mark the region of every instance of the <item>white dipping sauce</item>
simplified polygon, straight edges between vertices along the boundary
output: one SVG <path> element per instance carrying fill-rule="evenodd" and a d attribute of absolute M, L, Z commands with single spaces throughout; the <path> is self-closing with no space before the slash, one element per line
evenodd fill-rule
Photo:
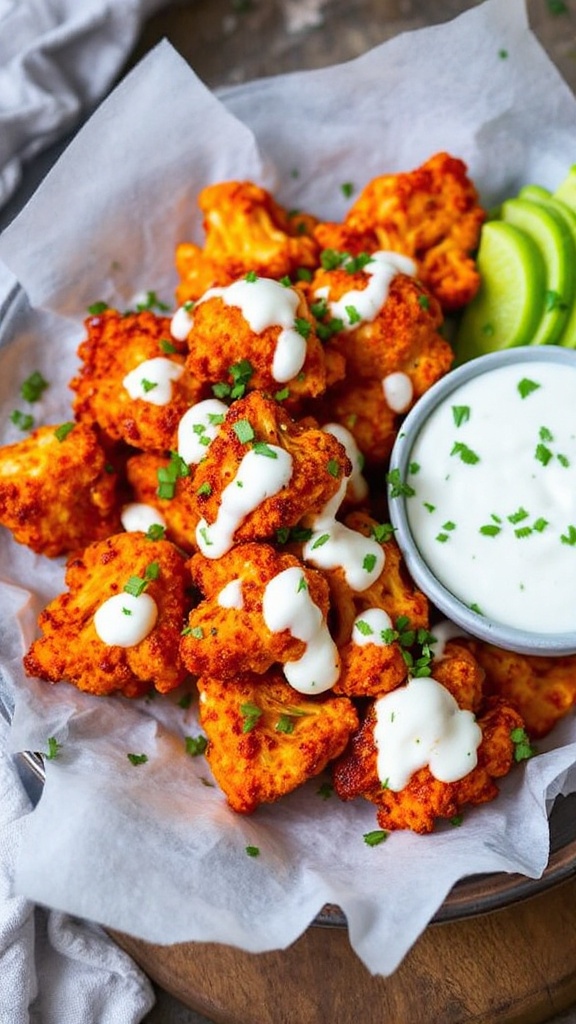
<path fill-rule="evenodd" d="M 311 599 L 305 577 L 299 566 L 293 566 L 276 575 L 265 587 L 263 598 L 263 616 L 265 624 L 272 633 L 289 630 L 292 636 L 306 644 L 306 650 L 299 659 L 287 662 L 283 666 L 284 675 L 292 687 L 302 694 L 318 694 L 332 687 L 338 679 L 340 671 L 340 661 L 337 648 L 330 634 L 320 609 Z"/>
<path fill-rule="evenodd" d="M 155 357 L 144 361 L 128 373 L 124 378 L 122 383 L 132 399 L 139 399 L 157 406 L 168 405 L 172 398 L 172 382 L 178 380 L 183 372 L 183 366 L 165 357 Z"/>
<path fill-rule="evenodd" d="M 106 600 L 96 611 L 94 617 L 94 624 L 97 634 L 104 644 L 111 646 L 132 647 L 141 642 L 153 629 L 158 616 L 158 608 L 153 598 L 145 592 L 135 596 L 123 591 Z"/>
<path fill-rule="evenodd" d="M 178 428 L 178 453 L 188 465 L 196 465 L 204 458 L 211 443 L 217 435 L 220 426 L 228 412 L 228 407 L 222 402 L 214 397 L 197 403 L 190 407 L 180 420 Z"/>
<path fill-rule="evenodd" d="M 405 373 L 401 371 L 395 371 L 383 378 L 382 383 L 383 392 L 386 403 L 391 410 L 399 414 L 407 411 L 412 403 L 414 394 L 414 390 L 411 378 Z"/>
<path fill-rule="evenodd" d="M 315 290 L 315 297 L 326 300 L 332 317 L 342 321 L 343 329 L 347 331 L 355 330 L 362 322 L 373 322 L 388 298 L 390 285 L 394 277 L 399 273 L 412 276 L 416 274 L 416 264 L 412 259 L 397 252 L 381 250 L 371 254 L 371 259 L 362 267 L 362 271 L 369 279 L 367 286 L 363 289 L 352 289 L 337 300 L 330 300 L 329 286 L 323 286 Z"/>
<path fill-rule="evenodd" d="M 477 749 L 482 739 L 482 733 L 471 711 L 460 709 L 452 694 L 432 677 L 413 678 L 376 701 L 376 721 L 374 736 L 377 752 L 377 771 L 381 783 L 393 791 L 403 790 L 415 772 L 426 766 L 437 780 L 448 783 L 457 781 L 469 773 L 477 764 Z"/>
<path fill-rule="evenodd" d="M 120 515 L 122 525 L 127 532 L 142 532 L 147 533 L 151 526 L 157 526 L 166 527 L 166 521 L 163 515 L 156 509 L 152 506 L 145 503 L 136 502 L 132 502 L 123 506 Z"/>
<path fill-rule="evenodd" d="M 349 478 L 343 477 L 338 490 L 320 513 L 311 519 L 312 534 L 303 547 L 303 559 L 317 568 L 328 571 L 341 568 L 348 584 L 354 591 L 361 592 L 369 588 L 380 576 L 385 564 L 385 555 L 381 546 L 376 540 L 348 527 L 336 519 L 337 512 L 344 499 Z"/>
<path fill-rule="evenodd" d="M 391 641 L 386 638 L 387 631 L 393 630 L 392 620 L 386 611 L 377 607 L 372 607 L 365 610 L 357 616 L 353 623 L 352 636 L 353 643 L 358 646 L 365 646 L 370 644 L 378 646 L 388 646 Z"/>
<path fill-rule="evenodd" d="M 553 362 L 526 362 L 497 367 L 460 385 L 436 408 L 420 432 L 410 454 L 410 470 L 406 481 L 416 493 L 405 501 L 409 525 L 422 556 L 442 584 L 465 604 L 504 625 L 546 634 L 576 630 L 576 368 Z"/>
<path fill-rule="evenodd" d="M 230 609 L 235 609 L 240 610 L 244 607 L 244 603 L 242 587 L 242 579 L 236 578 L 229 581 L 217 595 L 217 602 L 219 606 Z"/>

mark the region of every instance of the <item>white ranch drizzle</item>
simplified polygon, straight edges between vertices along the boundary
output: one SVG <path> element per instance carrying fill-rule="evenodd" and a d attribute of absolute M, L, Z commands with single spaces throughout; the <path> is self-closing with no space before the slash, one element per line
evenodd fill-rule
<path fill-rule="evenodd" d="M 406 412 L 409 408 L 412 402 L 414 394 L 414 388 L 410 377 L 405 373 L 401 371 L 395 371 L 383 378 L 382 383 L 383 392 L 385 400 L 388 406 L 393 412 L 400 413 Z"/>
<path fill-rule="evenodd" d="M 178 380 L 183 372 L 183 366 L 165 357 L 155 357 L 141 363 L 127 374 L 121 382 L 132 399 L 140 399 L 156 406 L 168 405 L 172 398 L 172 382 Z"/>
<path fill-rule="evenodd" d="M 126 504 L 122 507 L 120 517 L 122 525 L 127 532 L 147 532 L 151 526 L 158 525 L 156 526 L 166 527 L 166 521 L 163 515 L 159 511 L 149 504 L 138 502 L 131 502 Z"/>
<path fill-rule="evenodd" d="M 170 330 L 172 337 L 176 340 L 181 341 L 185 341 L 193 326 L 194 321 L 193 314 L 193 303 L 185 303 L 177 309 L 171 319 Z"/>
<path fill-rule="evenodd" d="M 301 299 L 295 290 L 272 279 L 256 276 L 252 279 L 243 278 L 225 287 L 211 288 L 198 300 L 198 304 L 212 297 L 220 297 L 227 305 L 238 307 L 254 333 L 259 334 L 268 328 L 277 326 L 281 328 L 276 344 L 271 370 L 272 378 L 279 383 L 286 383 L 297 375 L 304 364 L 306 356 L 306 340 L 295 327 L 296 316 Z"/>
<path fill-rule="evenodd" d="M 506 626 L 548 634 L 576 629 L 576 427 L 575 423 L 576 369 L 564 363 L 526 361 L 498 366 L 460 385 L 436 408 L 420 431 L 410 455 L 408 482 L 416 491 L 406 502 L 409 525 L 424 560 L 446 588 L 466 604 Z"/>
<path fill-rule="evenodd" d="M 320 609 L 311 598 L 304 574 L 298 566 L 291 566 L 274 577 L 265 587 L 263 598 L 263 616 L 265 624 L 271 632 L 290 631 L 291 635 L 306 644 L 305 653 L 298 659 L 289 661 L 283 665 L 284 674 L 290 685 L 300 693 L 313 694 L 324 692 L 335 684 L 341 671 L 339 654 Z"/>
<path fill-rule="evenodd" d="M 188 409 L 179 422 L 177 446 L 178 453 L 188 465 L 198 464 L 206 454 L 211 442 L 217 435 L 220 424 L 228 413 L 228 407 L 222 402 L 215 398 L 209 398 L 195 404 Z"/>
<path fill-rule="evenodd" d="M 218 605 L 225 608 L 241 610 L 244 606 L 244 602 L 242 590 L 242 581 L 239 577 L 229 581 L 217 595 L 217 601 Z"/>
<path fill-rule="evenodd" d="M 158 617 L 158 607 L 153 598 L 147 593 L 142 593 L 137 596 L 123 592 L 114 595 L 100 605 L 94 614 L 94 624 L 98 637 L 108 646 L 132 647 L 140 643 L 153 629 Z"/>
<path fill-rule="evenodd" d="M 348 481 L 347 489 L 350 493 L 353 500 L 359 502 L 368 496 L 368 485 L 363 473 L 364 457 L 357 445 L 354 437 L 350 431 L 340 423 L 329 423 L 324 425 L 322 429 L 336 438 L 343 446 L 352 464 L 352 471 Z"/>
<path fill-rule="evenodd" d="M 335 518 L 346 492 L 348 477 L 343 477 L 338 491 L 319 514 L 311 519 L 312 535 L 305 543 L 303 549 L 304 560 L 323 570 L 342 568 L 347 582 L 351 589 L 358 592 L 365 590 L 377 580 L 384 567 L 385 557 L 382 547 L 375 540 L 349 528 Z"/>
<path fill-rule="evenodd" d="M 370 607 L 359 614 L 354 621 L 352 632 L 352 640 L 356 646 L 365 646 L 370 644 L 378 646 L 388 646 L 391 641 L 385 639 L 386 631 L 393 629 L 392 620 L 386 611 L 377 607 Z"/>
<path fill-rule="evenodd" d="M 411 678 L 407 683 L 386 694 L 376 701 L 376 724 L 374 730 L 374 738 L 377 749 L 377 771 L 381 784 L 394 791 L 402 790 L 415 772 L 427 765 L 435 778 L 442 782 L 454 782 L 466 776 L 477 764 L 477 750 L 482 738 L 482 733 L 472 712 L 459 707 L 451 693 L 432 677 Z"/>
<path fill-rule="evenodd" d="M 458 637 L 465 637 L 469 636 L 464 629 L 449 620 L 442 620 L 444 621 L 434 624 L 430 631 L 435 640 L 432 649 L 433 660 L 437 662 L 444 658 L 446 645 L 449 641 Z"/>
<path fill-rule="evenodd" d="M 315 290 L 315 297 L 326 300 L 332 317 L 341 320 L 345 331 L 352 331 L 364 322 L 370 322 L 374 320 L 386 302 L 392 280 L 398 273 L 414 276 L 417 270 L 415 262 L 408 257 L 396 252 L 380 250 L 371 254 L 371 260 L 362 267 L 362 272 L 369 277 L 369 283 L 365 289 L 352 289 L 337 300 L 330 300 L 330 287 L 326 285 Z"/>
<path fill-rule="evenodd" d="M 272 445 L 268 445 L 273 457 L 263 455 L 252 449 L 245 454 L 235 476 L 223 490 L 216 520 L 212 525 L 202 518 L 196 529 L 196 540 L 201 551 L 207 558 L 218 559 L 233 546 L 235 532 L 247 516 L 253 511 L 266 499 L 276 494 L 289 483 L 292 473 L 292 458 L 285 449 Z"/>

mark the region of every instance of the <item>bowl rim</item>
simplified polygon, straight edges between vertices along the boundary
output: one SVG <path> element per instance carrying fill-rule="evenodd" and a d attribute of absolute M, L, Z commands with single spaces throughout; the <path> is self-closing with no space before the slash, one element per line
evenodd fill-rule
<path fill-rule="evenodd" d="M 508 650 L 523 654 L 545 656 L 564 656 L 576 654 L 576 630 L 535 634 L 531 631 L 505 625 L 474 611 L 442 584 L 424 559 L 413 536 L 408 519 L 405 494 L 391 494 L 391 485 L 388 481 L 387 491 L 389 514 L 395 537 L 411 577 L 429 599 L 434 607 L 464 631 L 480 639 Z M 447 399 L 454 390 L 470 380 L 509 365 L 553 363 L 569 365 L 576 369 L 576 349 L 552 345 L 529 348 L 521 346 L 482 355 L 458 366 L 432 385 L 416 402 L 405 418 L 398 433 L 390 456 L 389 471 L 398 479 L 405 480 L 414 444 L 432 412 Z"/>

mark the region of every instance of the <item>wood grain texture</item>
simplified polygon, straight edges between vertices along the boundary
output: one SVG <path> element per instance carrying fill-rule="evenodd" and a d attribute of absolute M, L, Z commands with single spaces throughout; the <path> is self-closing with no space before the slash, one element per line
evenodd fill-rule
<path fill-rule="evenodd" d="M 428 926 L 392 977 L 371 976 L 350 948 L 346 929 L 311 927 L 287 950 L 255 955 L 217 944 L 190 943 L 166 947 L 154 945 L 114 932 L 113 936 L 156 983 L 217 1024 L 385 1024 L 541 1024 L 576 1002 L 576 878 L 571 878 L 550 890 L 504 909 L 465 920 Z"/>

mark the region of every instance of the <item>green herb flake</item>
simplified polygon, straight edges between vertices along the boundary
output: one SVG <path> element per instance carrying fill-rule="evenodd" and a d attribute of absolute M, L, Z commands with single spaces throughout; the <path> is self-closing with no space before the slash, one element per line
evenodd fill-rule
<path fill-rule="evenodd" d="M 210 496 L 212 493 L 212 488 L 211 484 L 207 481 L 206 481 L 197 488 L 196 493 L 199 496 Z"/>
<path fill-rule="evenodd" d="M 517 511 L 507 516 L 508 521 L 514 525 L 518 523 L 523 521 L 529 517 L 529 513 L 521 506 Z"/>
<path fill-rule="evenodd" d="M 342 193 L 345 198 L 350 198 L 353 193 L 354 189 L 354 185 L 350 182 L 343 182 L 340 187 Z"/>
<path fill-rule="evenodd" d="M 23 432 L 31 430 L 34 425 L 34 417 L 30 414 L 21 412 L 20 410 L 15 410 L 11 413 L 10 418 L 11 422 Z"/>
<path fill-rule="evenodd" d="M 349 324 L 352 325 L 360 323 L 362 319 L 361 315 L 356 307 L 352 305 L 348 305 L 344 307 L 349 320 Z"/>
<path fill-rule="evenodd" d="M 92 316 L 98 316 L 105 312 L 109 307 L 107 303 L 103 301 L 98 301 L 88 306 L 87 311 Z"/>
<path fill-rule="evenodd" d="M 517 388 L 521 398 L 524 399 L 536 390 L 540 388 L 540 384 L 528 378 L 524 378 L 518 382 Z"/>
<path fill-rule="evenodd" d="M 338 479 L 340 474 L 340 465 L 336 459 L 330 459 L 327 464 L 326 468 L 329 474 L 334 478 Z"/>
<path fill-rule="evenodd" d="M 54 434 L 59 442 L 63 442 L 68 436 L 75 427 L 75 422 L 65 422 L 57 427 L 54 431 Z"/>
<path fill-rule="evenodd" d="M 322 799 L 327 800 L 332 796 L 334 792 L 334 788 L 332 784 L 328 782 L 323 782 L 318 788 L 316 792 Z"/>
<path fill-rule="evenodd" d="M 381 830 L 375 830 L 368 832 L 363 835 L 363 839 L 366 845 L 373 847 L 385 842 L 389 835 L 388 831 L 379 829 Z"/>
<path fill-rule="evenodd" d="M 250 442 L 254 439 L 255 435 L 253 428 L 249 421 L 245 419 L 241 419 L 233 424 L 233 429 L 239 441 L 244 444 Z"/>
<path fill-rule="evenodd" d="M 560 539 L 563 544 L 570 546 L 576 546 L 576 527 L 573 525 L 569 525 L 565 534 L 562 534 Z"/>
<path fill-rule="evenodd" d="M 144 392 L 147 393 L 153 390 L 158 386 L 158 382 L 154 382 L 144 378 L 141 381 L 141 385 Z"/>
<path fill-rule="evenodd" d="M 287 714 L 282 714 L 279 718 L 275 725 L 275 731 L 279 733 L 289 735 L 293 733 L 295 726 L 294 719 Z"/>
<path fill-rule="evenodd" d="M 62 745 L 55 737 L 52 736 L 47 739 L 48 750 L 44 755 L 45 759 L 50 760 L 54 760 L 59 755 Z"/>
<path fill-rule="evenodd" d="M 401 497 L 410 497 L 416 494 L 415 489 L 410 485 L 402 481 L 399 468 L 395 468 L 386 474 L 386 481 L 389 487 L 389 496 L 392 498 Z"/>
<path fill-rule="evenodd" d="M 551 450 L 545 445 L 543 443 L 539 443 L 536 447 L 535 452 L 535 459 L 545 466 L 553 459 L 553 454 Z"/>
<path fill-rule="evenodd" d="M 177 348 L 172 342 L 167 339 L 162 338 L 159 342 L 160 349 L 167 355 L 173 354 L 177 352 Z"/>
<path fill-rule="evenodd" d="M 378 523 L 372 526 L 371 533 L 372 538 L 379 543 L 384 543 L 391 539 L 395 532 L 395 527 L 390 523 Z"/>
<path fill-rule="evenodd" d="M 492 537 L 496 537 L 501 531 L 501 527 L 493 523 L 492 523 L 482 525 L 479 529 L 479 533 L 484 536 Z"/>
<path fill-rule="evenodd" d="M 136 304 L 136 310 L 140 312 L 155 309 L 161 312 L 168 312 L 170 307 L 159 298 L 156 292 L 152 290 L 145 291 L 144 299 Z"/>
<path fill-rule="evenodd" d="M 514 761 L 519 762 L 528 759 L 535 755 L 536 750 L 532 745 L 526 730 L 522 727 L 518 727 L 510 731 L 510 738 L 514 746 Z"/>
<path fill-rule="evenodd" d="M 48 383 L 39 371 L 34 371 L 22 384 L 20 388 L 20 392 L 23 399 L 31 403 L 38 401 L 46 388 L 48 387 Z"/>
<path fill-rule="evenodd" d="M 206 751 L 208 744 L 208 739 L 203 735 L 202 734 L 195 736 L 185 736 L 185 750 L 188 755 L 192 757 L 196 757 L 202 755 Z"/>
<path fill-rule="evenodd" d="M 258 274 L 253 270 L 247 272 L 245 276 L 245 280 L 249 283 L 255 283 L 258 279 Z"/>
<path fill-rule="evenodd" d="M 453 420 L 456 427 L 459 427 L 470 420 L 471 410 L 469 406 L 465 405 L 458 405 L 456 406 L 452 406 L 452 410 Z"/>
<path fill-rule="evenodd" d="M 297 333 L 306 340 L 309 336 L 312 330 L 312 326 L 310 322 L 304 318 L 300 317 L 296 317 L 294 323 L 294 327 Z"/>
<path fill-rule="evenodd" d="M 313 542 L 312 546 L 312 550 L 316 550 L 317 548 L 321 547 L 325 544 L 330 540 L 330 534 L 326 533 L 321 535 Z"/>
<path fill-rule="evenodd" d="M 430 300 L 429 296 L 424 294 L 420 294 L 417 301 L 421 308 L 428 310 L 430 307 Z"/>
<path fill-rule="evenodd" d="M 248 856 L 252 858 L 256 858 L 260 855 L 260 851 L 259 847 L 252 845 L 248 845 L 245 847 L 245 851 Z"/>
<path fill-rule="evenodd" d="M 372 573 L 377 563 L 376 555 L 372 553 L 369 553 L 364 556 L 362 564 L 362 568 L 368 573 Z"/>
<path fill-rule="evenodd" d="M 362 619 L 357 619 L 354 624 L 354 628 L 357 629 L 360 634 L 364 636 L 368 636 L 373 635 L 374 631 L 373 629 L 367 621 Z"/>
<path fill-rule="evenodd" d="M 147 530 L 145 535 L 146 539 L 153 541 L 164 540 L 166 532 L 166 528 L 162 525 L 158 523 L 152 523 Z"/>
<path fill-rule="evenodd" d="M 556 16 L 568 13 L 568 6 L 564 0 L 547 0 L 547 5 L 549 13 Z"/>
<path fill-rule="evenodd" d="M 245 702 L 240 705 L 240 711 L 243 721 L 242 732 L 245 733 L 249 732 L 255 727 L 263 713 L 262 709 L 252 702 Z"/>
<path fill-rule="evenodd" d="M 278 457 L 277 451 L 265 442 L 254 442 L 253 449 L 255 453 L 272 459 L 277 459 Z"/>
<path fill-rule="evenodd" d="M 479 455 L 462 442 L 455 442 L 450 453 L 451 456 L 458 456 L 463 463 L 467 465 L 476 465 L 480 460 Z"/>
<path fill-rule="evenodd" d="M 570 464 L 570 462 L 566 455 L 561 454 L 557 454 L 556 458 L 563 467 L 564 468 L 569 468 Z"/>
<path fill-rule="evenodd" d="M 131 764 L 135 766 L 143 764 L 148 761 L 148 756 L 145 754 L 128 753 L 127 757 Z"/>
<path fill-rule="evenodd" d="M 460 827 L 464 820 L 463 814 L 458 814 L 449 819 L 450 825 L 454 827 Z"/>
<path fill-rule="evenodd" d="M 277 402 L 282 402 L 289 398 L 290 394 L 289 387 L 284 388 L 279 390 L 275 393 L 274 397 Z"/>

